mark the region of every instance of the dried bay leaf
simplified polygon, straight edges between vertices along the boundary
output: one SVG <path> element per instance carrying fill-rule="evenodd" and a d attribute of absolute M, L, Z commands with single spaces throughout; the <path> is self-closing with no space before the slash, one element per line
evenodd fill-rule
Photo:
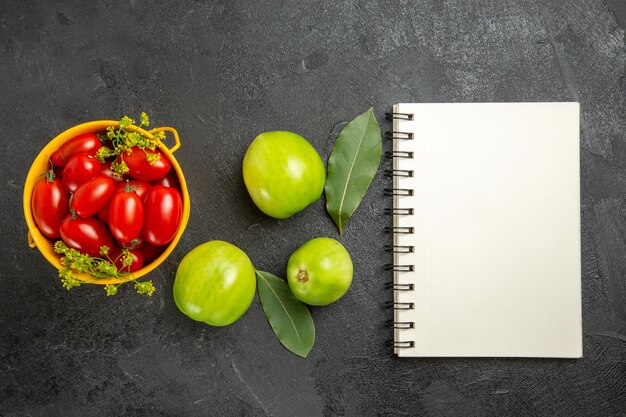
<path fill-rule="evenodd" d="M 347 223 L 365 195 L 379 167 L 382 150 L 382 143 L 380 129 L 371 107 L 369 110 L 352 120 L 342 131 L 338 137 L 328 162 L 328 175 L 325 188 L 327 211 L 336 224 L 341 236 Z"/>
<path fill-rule="evenodd" d="M 257 284 L 262 307 L 273 330 L 281 343 L 294 354 L 305 358 L 312 348 L 315 340 L 315 330 L 313 320 L 307 306 L 296 298 L 291 291 L 286 281 L 270 273 L 256 270 Z"/>

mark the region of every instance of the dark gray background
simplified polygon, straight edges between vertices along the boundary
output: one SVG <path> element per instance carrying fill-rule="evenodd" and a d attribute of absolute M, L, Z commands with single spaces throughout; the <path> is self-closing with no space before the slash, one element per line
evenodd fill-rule
<path fill-rule="evenodd" d="M 402 415 L 457 416 L 546 415 L 577 416 L 626 416 L 626 187 L 625 6 L 623 0 L 545 0 L 299 1 L 144 1 L 4 1 L 0 1 L 0 163 L 1 215 L 0 290 L 0 416 L 15 416 Z M 397 359 L 383 343 L 392 336 L 384 323 L 392 314 L 381 305 L 392 296 L 382 288 L 391 275 L 381 267 L 391 259 L 380 248 L 391 239 L 382 230 L 391 220 L 382 214 L 391 201 L 382 194 L 388 180 L 379 174 L 341 240 L 355 259 L 354 283 L 346 296 L 333 306 L 312 309 L 318 336 L 313 350 L 306 360 L 290 354 L 276 340 L 256 299 L 247 314 L 230 328 L 212 328 L 188 319 L 177 311 L 170 293 L 178 261 L 193 247 L 211 239 L 227 240 L 245 249 L 257 267 L 282 275 L 290 252 L 308 239 L 319 236 L 339 237 L 321 199 L 294 218 L 278 221 L 262 215 L 247 196 L 239 169 L 248 143 L 262 130 L 294 130 L 309 139 L 326 162 L 337 134 L 346 122 L 373 105 L 383 130 L 391 128 L 382 115 L 397 101 L 581 101 L 582 226 L 584 359 L 578 360 L 476 359 Z M 185 172 L 191 195 L 191 219 L 182 240 L 167 262 L 150 275 L 158 290 L 152 298 L 137 297 L 129 288 L 108 299 L 100 287 L 83 287 L 67 292 L 39 251 L 28 249 L 22 211 L 23 182 L 33 158 L 52 137 L 71 126 L 90 120 L 137 116 L 145 110 L 155 124 L 176 126 L 184 143 L 176 155 Z"/>

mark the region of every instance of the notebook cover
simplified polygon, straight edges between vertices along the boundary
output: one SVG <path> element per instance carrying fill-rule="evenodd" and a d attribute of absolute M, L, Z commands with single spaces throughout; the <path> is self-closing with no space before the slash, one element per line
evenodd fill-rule
<path fill-rule="evenodd" d="M 395 302 L 413 302 L 413 310 L 396 310 L 395 321 L 415 323 L 413 329 L 395 330 L 395 341 L 414 341 L 413 348 L 394 349 L 398 356 L 547 357 L 576 358 L 582 356 L 579 136 L 579 103 L 464 103 L 460 104 L 397 104 L 393 112 L 413 114 L 413 120 L 394 120 L 394 131 L 415 133 L 412 140 L 394 140 L 394 150 L 412 152 L 413 158 L 394 158 L 394 169 L 412 171 L 412 177 L 394 176 L 394 189 L 413 189 L 413 196 L 394 196 L 394 207 L 412 207 L 414 215 L 394 216 L 394 226 L 414 227 L 414 234 L 394 234 L 394 245 L 413 247 L 412 253 L 394 253 L 396 265 L 415 265 L 412 272 L 394 272 L 394 283 L 414 283 L 414 291 L 395 291 Z"/>

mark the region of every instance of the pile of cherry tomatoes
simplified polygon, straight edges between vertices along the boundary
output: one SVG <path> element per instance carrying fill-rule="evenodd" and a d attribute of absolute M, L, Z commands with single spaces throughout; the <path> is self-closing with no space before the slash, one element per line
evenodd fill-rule
<path fill-rule="evenodd" d="M 87 255 L 113 261 L 121 272 L 122 248 L 129 249 L 134 262 L 129 267 L 123 267 L 124 272 L 136 271 L 159 256 L 176 235 L 182 218 L 183 208 L 179 180 L 167 157 L 158 150 L 141 149 L 134 147 L 116 157 L 100 162 L 94 155 L 103 144 L 95 132 L 77 136 L 68 141 L 50 156 L 52 167 L 34 187 L 31 203 L 34 220 L 42 234 L 51 239 L 61 238 L 67 246 Z M 111 164 L 114 160 L 118 163 L 125 162 L 129 171 L 122 178 L 113 174 Z M 151 165 L 146 158 L 148 153 L 161 155 Z M 107 246 L 109 251 L 105 258 L 101 252 L 101 246 Z"/>

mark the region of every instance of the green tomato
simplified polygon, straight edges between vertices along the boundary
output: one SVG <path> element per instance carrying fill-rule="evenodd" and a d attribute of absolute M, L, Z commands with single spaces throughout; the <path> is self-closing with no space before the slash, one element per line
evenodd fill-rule
<path fill-rule="evenodd" d="M 322 237 L 310 240 L 295 251 L 289 259 L 287 269 L 287 277 L 290 288 L 296 297 L 303 302 L 310 305 L 321 306 L 335 302 L 345 294 L 349 288 L 352 281 L 353 271 L 353 265 L 349 253 L 337 240 Z"/>
<path fill-rule="evenodd" d="M 249 258 L 242 250 L 231 244 L 221 241 L 211 241 L 198 246 L 188 253 L 182 260 L 177 271 L 173 289 L 174 300 L 178 308 L 185 314 L 194 320 L 204 322 L 213 326 L 226 326 L 236 321 L 247 311 L 253 299 L 256 287 L 255 270 Z"/>
<path fill-rule="evenodd" d="M 294 133 L 285 131 L 264 132 L 256 137 L 249 147 L 245 155 L 242 168 L 244 181 L 250 196 L 261 211 L 274 218 L 287 218 L 300 211 L 320 198 L 324 187 L 326 175 L 324 165 L 320 156 L 310 143 L 302 137 Z"/>

